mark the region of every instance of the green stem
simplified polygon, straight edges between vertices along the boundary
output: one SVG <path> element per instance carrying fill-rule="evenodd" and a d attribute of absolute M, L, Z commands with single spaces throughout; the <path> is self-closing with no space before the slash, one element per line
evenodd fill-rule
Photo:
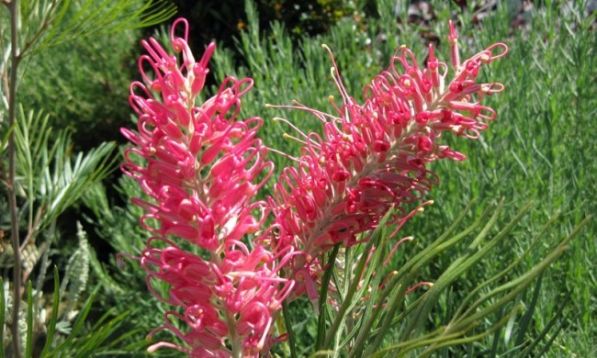
<path fill-rule="evenodd" d="M 33 303 L 32 288 L 32 284 L 30 280 L 27 283 L 26 295 L 27 299 L 27 313 L 26 317 L 27 325 L 27 330 L 25 350 L 25 357 L 27 358 L 32 357 L 33 353 Z"/>
<path fill-rule="evenodd" d="M 226 311 L 225 315 L 227 326 L 228 326 L 230 342 L 232 350 L 232 358 L 242 358 L 242 349 L 241 345 L 242 345 L 237 336 L 234 318 Z"/>
<path fill-rule="evenodd" d="M 290 313 L 288 309 L 288 304 L 283 300 L 282 306 L 284 322 L 288 336 L 288 342 L 290 349 L 290 354 L 291 358 L 297 358 L 295 337 L 290 318 Z"/>
<path fill-rule="evenodd" d="M 354 295 L 360 282 L 360 279 L 364 270 L 365 264 L 370 251 L 373 245 L 373 240 L 370 239 L 367 245 L 363 251 L 361 259 L 358 263 L 354 278 L 350 285 L 342 304 L 334 320 L 331 328 L 327 334 L 325 340 L 325 345 L 329 346 L 342 321 L 343 318 L 351 304 Z"/>
<path fill-rule="evenodd" d="M 318 305 L 319 309 L 318 328 L 316 347 L 316 350 L 321 350 L 324 343 L 326 333 L 325 322 L 327 309 L 326 311 L 327 295 L 330 281 L 334 267 L 334 264 L 339 250 L 340 244 L 334 245 L 334 247 L 329 257 L 326 270 L 325 270 L 321 285 Z"/>
<path fill-rule="evenodd" d="M 13 357 L 21 357 L 19 323 L 21 284 L 21 268 L 20 245 L 18 222 L 18 212 L 15 187 L 16 167 L 16 151 L 15 146 L 14 131 L 10 132 L 8 145 L 9 169 L 7 181 L 8 202 L 9 202 L 11 222 L 11 240 L 14 258 L 13 279 L 13 298 L 12 321 L 11 329 L 12 333 Z M 8 128 L 12 128 L 16 120 L 16 103 L 17 71 L 20 58 L 18 52 L 18 23 L 18 10 L 19 4 L 18 0 L 13 0 L 5 4 L 8 8 L 10 18 L 11 40 L 11 58 L 10 77 L 8 85 L 9 89 L 8 108 Z"/>

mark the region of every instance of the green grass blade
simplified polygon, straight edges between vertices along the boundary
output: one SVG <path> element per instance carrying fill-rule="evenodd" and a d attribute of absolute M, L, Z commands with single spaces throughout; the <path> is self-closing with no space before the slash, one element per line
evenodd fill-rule
<path fill-rule="evenodd" d="M 529 327 L 532 318 L 536 310 L 539 297 L 541 290 L 543 275 L 540 275 L 537 280 L 534 289 L 533 295 L 531 300 L 530 305 L 520 321 L 516 339 L 515 342 L 515 346 L 519 346 L 522 344 Z"/>
<path fill-rule="evenodd" d="M 559 219 L 559 215 L 554 215 L 535 236 L 527 249 L 522 254 L 517 257 L 503 270 L 497 274 L 480 284 L 465 297 L 456 311 L 453 316 L 453 321 L 459 318 L 469 303 L 475 296 L 479 292 L 484 288 L 497 281 L 512 271 L 516 266 L 520 264 L 525 257 L 540 243 L 542 238 L 546 235 L 549 228 Z"/>
<path fill-rule="evenodd" d="M 71 336 L 76 337 L 78 333 L 82 331 L 84 324 L 91 309 L 96 296 L 99 290 L 96 288 L 89 297 L 83 307 L 80 313 L 78 314 L 73 326 L 71 333 Z"/>
<path fill-rule="evenodd" d="M 560 324 L 549 340 L 546 343 L 541 350 L 537 355 L 533 355 L 533 357 L 544 357 L 546 352 L 547 352 L 552 345 L 555 340 L 563 329 L 565 324 L 561 323 Z"/>
<path fill-rule="evenodd" d="M 58 317 L 59 306 L 60 300 L 59 290 L 60 286 L 60 279 L 58 269 L 55 265 L 54 267 L 53 274 L 53 288 L 52 309 L 49 321 L 47 327 L 47 335 L 45 343 L 42 352 L 41 357 L 45 357 L 51 348 L 53 344 L 54 337 L 56 330 L 56 325 Z"/>
<path fill-rule="evenodd" d="M 329 256 L 326 269 L 323 276 L 320 291 L 318 302 L 319 312 L 316 346 L 316 350 L 322 350 L 326 333 L 327 298 L 328 290 L 333 270 L 334 272 L 336 258 L 339 251 L 340 245 L 336 244 Z"/>
<path fill-rule="evenodd" d="M 98 292 L 100 288 L 95 288 L 91 294 L 86 301 L 73 324 L 73 327 L 67 339 L 63 342 L 50 353 L 57 354 L 65 349 L 69 348 L 73 343 L 81 331 L 83 330 L 85 322 L 91 310 L 93 303 Z"/>
<path fill-rule="evenodd" d="M 563 298 L 562 303 L 558 306 L 557 310 L 553 316 L 545 326 L 544 329 L 535 336 L 530 344 L 528 344 L 520 354 L 521 357 L 531 356 L 534 349 L 547 335 L 559 321 L 561 325 L 561 320 L 563 316 L 563 312 L 566 305 L 565 303 L 570 299 L 571 294 L 569 293 Z"/>
<path fill-rule="evenodd" d="M 28 281 L 26 290 L 27 300 L 27 314 L 26 318 L 27 324 L 27 332 L 25 346 L 25 358 L 31 358 L 33 353 L 33 306 L 32 289 L 32 285 L 31 281 Z"/>
<path fill-rule="evenodd" d="M 291 358 L 297 358 L 296 345 L 296 340 L 292 324 L 290 313 L 288 308 L 288 304 L 285 300 L 282 303 L 282 312 L 286 329 L 288 336 L 288 343 L 290 350 L 290 354 Z"/>
<path fill-rule="evenodd" d="M 102 346 L 111 335 L 113 335 L 121 323 L 129 316 L 130 312 L 126 311 L 108 321 L 101 324 L 102 325 L 91 330 L 90 333 L 80 339 L 81 344 L 76 347 L 76 357 L 82 358 L 93 354 L 98 348 Z M 106 312 L 100 321 L 106 321 L 107 317 L 111 316 L 113 312 Z"/>

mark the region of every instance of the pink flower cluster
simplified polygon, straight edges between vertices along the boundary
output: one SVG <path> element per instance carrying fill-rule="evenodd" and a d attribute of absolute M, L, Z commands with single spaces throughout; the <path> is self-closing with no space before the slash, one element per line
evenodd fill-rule
<path fill-rule="evenodd" d="M 147 272 L 147 286 L 158 297 L 179 309 L 165 312 L 165 324 L 156 331 L 167 329 L 184 341 L 186 346 L 163 342 L 154 345 L 151 350 L 165 346 L 183 351 L 194 357 L 256 356 L 270 341 L 269 333 L 273 320 L 283 301 L 293 288 L 294 281 L 280 277 L 279 272 L 292 255 L 293 247 L 272 254 L 262 243 L 260 231 L 268 214 L 268 207 L 264 202 L 254 201 L 255 195 L 272 173 L 273 164 L 265 159 L 267 150 L 255 134 L 262 124 L 261 118 L 238 119 L 242 97 L 252 86 L 252 79 L 227 78 L 214 96 L 201 105 L 195 104 L 208 74 L 207 64 L 215 49 L 214 43 L 209 45 L 200 61 L 195 61 L 187 43 L 188 23 L 183 18 L 174 22 L 170 34 L 170 41 L 174 52 L 183 54 L 181 65 L 175 55 L 170 55 L 154 38 L 141 42 L 147 53 L 137 61 L 144 82 L 133 82 L 131 86 L 130 103 L 138 117 L 137 132 L 122 128 L 122 134 L 135 145 L 125 151 L 124 173 L 136 179 L 150 201 L 135 199 L 135 203 L 144 208 L 145 213 L 141 219 L 142 226 L 153 234 L 140 258 L 141 265 Z M 167 294 L 162 295 L 159 285 L 160 280 L 169 286 Z M 241 240 L 248 235 L 255 236 L 250 245 Z M 182 26 L 183 37 L 176 35 L 176 28 Z M 176 320 L 187 327 L 179 330 Z M 173 242 L 169 237 L 177 237 L 180 243 Z"/>
<path fill-rule="evenodd" d="M 142 266 L 147 272 L 147 284 L 152 293 L 175 308 L 164 315 L 165 324 L 154 331 L 168 330 L 180 338 L 181 344 L 160 342 L 149 348 L 171 347 L 195 357 L 256 357 L 273 343 L 272 324 L 285 299 L 306 293 L 313 300 L 317 299 L 317 283 L 323 270 L 317 259 L 334 245 L 350 246 L 358 243 L 361 234 L 376 227 L 384 215 L 393 207 L 401 210 L 393 222 L 401 225 L 414 214 L 406 211 L 405 204 L 416 203 L 437 180 L 427 168 L 429 163 L 442 158 L 464 160 L 464 155 L 441 143 L 439 139 L 444 132 L 475 139 L 496 115 L 495 110 L 480 103 L 484 97 L 504 90 L 500 83 L 477 83 L 480 67 L 506 55 L 507 45 L 497 43 L 460 63 L 455 27 L 450 23 L 451 66 L 438 61 L 431 45 L 425 67 L 418 64 L 413 53 L 404 46 L 398 49 L 389 66 L 365 87 L 363 105 L 347 93 L 333 58 L 332 76 L 341 94 L 342 103 L 333 115 L 297 104 L 283 107 L 304 110 L 316 116 L 323 124 L 323 135 L 302 133 L 305 143 L 296 167 L 286 167 L 275 185 L 274 195 L 266 201 L 254 201 L 258 192 L 273 173 L 273 164 L 266 159 L 267 149 L 255 135 L 264 122 L 259 118 L 239 119 L 241 97 L 253 86 L 252 79 L 226 78 L 214 96 L 201 104 L 197 103 L 208 73 L 207 64 L 216 47 L 210 43 L 199 62 L 195 61 L 188 44 L 188 22 L 178 18 L 169 32 L 173 54 L 169 53 L 153 38 L 142 42 L 147 54 L 140 56 L 138 63 L 143 82 L 132 82 L 129 103 L 138 116 L 137 131 L 122 129 L 122 133 L 134 145 L 126 150 L 123 172 L 137 180 L 149 200 L 133 199 L 144 211 L 140 224 L 152 234 L 139 258 Z M 177 27 L 182 27 L 182 37 L 176 34 Z M 265 227 L 271 213 L 272 224 Z"/>
<path fill-rule="evenodd" d="M 302 254 L 293 259 L 296 283 L 295 294 L 306 292 L 312 299 L 316 299 L 315 283 L 323 271 L 317 257 L 337 243 L 347 247 L 358 243 L 358 235 L 375 227 L 390 208 L 404 209 L 405 204 L 417 202 L 437 180 L 427 168 L 428 163 L 444 157 L 462 161 L 466 156 L 439 142 L 442 133 L 449 132 L 469 138 L 477 138 L 479 134 L 496 115 L 494 109 L 480 104 L 484 96 L 502 91 L 504 87 L 498 83 L 476 83 L 480 68 L 505 55 L 508 49 L 504 43 L 496 43 L 460 64 L 455 26 L 450 23 L 451 72 L 448 65 L 437 60 L 433 46 L 429 45 L 429 55 L 425 68 L 420 66 L 411 50 L 404 46 L 400 47 L 393 57 L 389 67 L 378 75 L 364 89 L 364 104 L 359 104 L 346 91 L 332 55 L 332 76 L 343 99 L 335 114 L 329 114 L 300 105 L 278 106 L 307 111 L 323 122 L 323 138 L 315 133 L 303 134 L 305 144 L 297 166 L 285 168 L 275 188 L 274 214 L 279 234 L 279 249 L 287 246 L 297 248 Z M 412 215 L 403 211 L 396 220 L 399 224 Z"/>

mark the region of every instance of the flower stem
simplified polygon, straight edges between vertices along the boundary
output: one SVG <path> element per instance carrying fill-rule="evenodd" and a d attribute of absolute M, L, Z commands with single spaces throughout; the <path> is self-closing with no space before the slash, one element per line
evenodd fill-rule
<path fill-rule="evenodd" d="M 324 343 L 326 335 L 326 331 L 325 327 L 326 323 L 326 311 L 327 295 L 329 287 L 329 283 L 334 269 L 334 265 L 339 250 L 340 244 L 336 244 L 333 249 L 330 255 L 327 263 L 327 267 L 322 280 L 321 288 L 319 298 L 319 310 L 318 329 L 316 349 L 319 350 L 323 348 Z"/>
<path fill-rule="evenodd" d="M 14 357 L 21 357 L 20 337 L 19 326 L 20 301 L 21 287 L 21 268 L 20 245 L 18 222 L 18 210 L 17 206 L 15 185 L 16 167 L 16 151 L 15 146 L 14 131 L 11 131 L 9 135 L 8 149 L 9 163 L 9 169 L 7 181 L 8 202 L 9 202 L 11 221 L 11 239 L 13 250 L 14 259 L 13 276 L 13 286 L 14 290 L 13 295 L 12 322 L 11 328 L 12 332 L 13 354 Z M 18 18 L 18 0 L 12 0 L 6 4 L 8 8 L 10 18 L 11 40 L 11 58 L 10 77 L 8 85 L 9 89 L 8 108 L 8 128 L 13 128 L 16 121 L 16 99 L 17 77 L 18 64 L 19 64 L 17 24 Z"/>
<path fill-rule="evenodd" d="M 235 321 L 233 317 L 229 312 L 225 312 L 226 323 L 228 327 L 229 333 L 230 342 L 232 350 L 231 355 L 234 358 L 242 358 L 242 344 L 239 340 L 236 333 Z"/>
<path fill-rule="evenodd" d="M 286 301 L 283 301 L 282 304 L 283 315 L 285 327 L 288 335 L 288 342 L 290 349 L 290 354 L 291 358 L 297 358 L 295 337 L 290 318 L 290 313 L 288 309 L 288 305 Z"/>
<path fill-rule="evenodd" d="M 352 299 L 357 289 L 364 271 L 367 258 L 373 246 L 373 240 L 369 240 L 366 245 L 363 251 L 362 256 L 359 261 L 356 269 L 354 273 L 354 277 L 350 284 L 348 290 L 338 311 L 330 329 L 325 337 L 324 345 L 329 346 L 332 342 L 334 335 L 337 331 L 349 307 L 352 303 Z"/>

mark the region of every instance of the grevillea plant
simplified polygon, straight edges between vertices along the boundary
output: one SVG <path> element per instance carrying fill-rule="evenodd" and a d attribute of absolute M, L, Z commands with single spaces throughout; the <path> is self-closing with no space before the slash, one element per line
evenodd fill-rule
<path fill-rule="evenodd" d="M 464 155 L 441 143 L 440 138 L 445 131 L 467 138 L 477 138 L 497 113 L 481 103 L 484 97 L 504 90 L 500 83 L 477 83 L 479 69 L 507 54 L 507 46 L 499 42 L 462 62 L 459 57 L 456 29 L 450 22 L 450 65 L 438 61 L 430 44 L 426 66 L 420 67 L 412 51 L 404 46 L 398 49 L 389 66 L 364 87 L 364 103 L 359 103 L 347 93 L 333 58 L 332 75 L 343 101 L 332 115 L 298 104 L 283 107 L 307 111 L 320 119 L 323 125 L 323 135 L 302 133 L 304 146 L 295 166 L 284 168 L 271 197 L 263 202 L 255 200 L 258 192 L 272 175 L 274 165 L 266 159 L 267 149 L 256 135 L 264 120 L 257 118 L 239 119 L 242 96 L 254 85 L 251 79 L 226 78 L 213 97 L 198 103 L 215 45 L 210 43 L 199 61 L 195 61 L 188 44 L 188 23 L 182 18 L 173 23 L 169 36 L 171 52 L 166 51 L 154 38 L 141 42 L 148 54 L 140 56 L 138 63 L 143 82 L 132 82 L 130 104 L 138 117 L 137 130 L 121 129 L 124 136 L 134 144 L 125 151 L 124 172 L 138 181 L 147 197 L 133 201 L 145 210 L 140 224 L 152 234 L 138 260 L 147 273 L 147 286 L 154 295 L 175 307 L 164 315 L 165 324 L 154 331 L 169 330 L 180 338 L 179 343 L 159 342 L 149 348 L 171 347 L 196 357 L 258 356 L 285 336 L 274 337 L 273 324 L 285 299 L 293 299 L 304 294 L 316 302 L 324 268 L 320 259 L 331 248 L 356 246 L 365 240 L 363 233 L 375 229 L 391 209 L 396 213 L 386 222 L 400 228 L 416 211 L 406 210 L 407 204 L 418 203 L 437 180 L 428 169 L 429 162 L 444 158 L 463 161 Z"/>

